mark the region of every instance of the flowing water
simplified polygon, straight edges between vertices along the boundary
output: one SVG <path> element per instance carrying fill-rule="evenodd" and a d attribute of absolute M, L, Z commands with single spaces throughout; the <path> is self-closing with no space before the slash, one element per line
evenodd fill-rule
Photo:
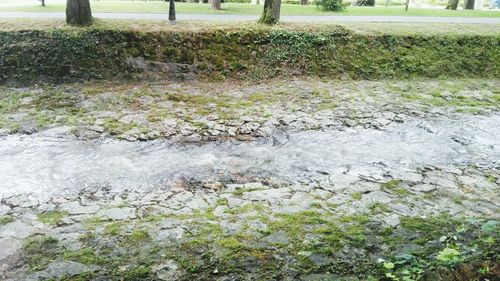
<path fill-rule="evenodd" d="M 500 115 L 487 116 L 466 116 L 447 119 L 420 121 L 416 120 L 403 123 L 393 123 L 382 130 L 366 129 L 347 129 L 343 131 L 312 131 L 292 133 L 285 138 L 262 140 L 244 143 L 237 142 L 194 145 L 179 145 L 163 141 L 131 142 L 110 140 L 100 141 L 85 141 L 43 133 L 29 136 L 13 135 L 0 138 L 0 195 L 19 193 L 54 194 L 61 192 L 75 192 L 89 185 L 108 185 L 114 189 L 145 189 L 167 185 L 170 180 L 177 178 L 222 180 L 236 174 L 261 177 L 271 176 L 290 181 L 299 181 L 304 178 L 336 173 L 347 167 L 368 167 L 377 163 L 389 170 L 402 170 L 425 165 L 450 165 L 458 163 L 477 163 L 490 166 L 500 165 Z"/>

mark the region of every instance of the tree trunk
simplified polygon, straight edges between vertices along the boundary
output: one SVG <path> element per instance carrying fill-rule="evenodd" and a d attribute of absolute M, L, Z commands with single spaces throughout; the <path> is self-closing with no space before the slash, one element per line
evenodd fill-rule
<path fill-rule="evenodd" d="M 67 24 L 74 25 L 89 25 L 92 21 L 92 17 L 90 5 L 89 0 L 67 0 L 66 13 L 66 20 Z"/>
<path fill-rule="evenodd" d="M 471 10 L 475 9 L 474 8 L 475 1 L 473 0 L 465 0 L 464 3 L 464 9 Z"/>
<path fill-rule="evenodd" d="M 169 5 L 169 21 L 171 24 L 175 24 L 176 22 L 176 17 L 175 6 L 175 2 L 174 0 L 170 0 Z"/>
<path fill-rule="evenodd" d="M 281 0 L 265 0 L 263 13 L 259 21 L 259 22 L 272 25 L 278 23 L 280 18 L 280 12 Z"/>
<path fill-rule="evenodd" d="M 454 10 L 458 10 L 457 9 L 459 3 L 459 0 L 449 0 L 447 4 L 446 9 Z"/>
<path fill-rule="evenodd" d="M 308 0 L 300 0 L 300 4 L 303 5 L 307 5 L 308 4 Z"/>
<path fill-rule="evenodd" d="M 221 8 L 221 0 L 210 0 L 212 8 L 215 10 L 220 10 Z"/>
<path fill-rule="evenodd" d="M 41 0 L 41 4 L 44 8 L 45 4 L 45 0 Z"/>

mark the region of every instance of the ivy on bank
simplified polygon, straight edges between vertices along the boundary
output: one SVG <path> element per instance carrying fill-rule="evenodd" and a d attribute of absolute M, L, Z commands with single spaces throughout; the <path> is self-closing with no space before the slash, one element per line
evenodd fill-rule
<path fill-rule="evenodd" d="M 241 78 L 254 80 L 299 74 L 309 76 L 344 77 L 360 79 L 424 77 L 499 77 L 500 71 L 500 40 L 499 36 L 415 35 L 410 36 L 394 35 L 367 35 L 357 34 L 340 27 L 312 30 L 266 29 L 259 28 L 215 29 L 195 32 L 181 31 L 146 32 L 87 27 L 80 29 L 55 29 L 0 32 L 0 82 L 13 81 L 30 82 L 40 80 L 59 81 L 121 77 L 134 75 L 139 71 L 126 62 L 131 58 L 143 57 L 147 60 L 191 65 L 201 75 L 210 78 Z"/>

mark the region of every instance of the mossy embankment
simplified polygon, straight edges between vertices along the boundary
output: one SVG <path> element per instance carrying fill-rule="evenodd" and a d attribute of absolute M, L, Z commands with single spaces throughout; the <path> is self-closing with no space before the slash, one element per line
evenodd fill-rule
<path fill-rule="evenodd" d="M 422 77 L 498 77 L 500 73 L 500 36 L 494 32 L 490 35 L 481 35 L 449 33 L 418 33 L 412 34 L 355 32 L 352 28 L 335 25 L 288 25 L 276 27 L 268 27 L 250 24 L 233 27 L 226 25 L 219 27 L 212 25 L 206 27 L 152 28 L 147 25 L 126 28 L 98 21 L 93 27 L 73 28 L 49 24 L 45 29 L 33 28 L 0 28 L 0 82 L 56 81 L 121 78 L 133 77 L 142 72 L 154 73 L 155 77 L 175 76 L 188 77 L 203 77 L 216 80 L 230 78 L 254 81 L 262 79 L 295 75 L 316 76 L 334 78 L 368 79 Z"/>

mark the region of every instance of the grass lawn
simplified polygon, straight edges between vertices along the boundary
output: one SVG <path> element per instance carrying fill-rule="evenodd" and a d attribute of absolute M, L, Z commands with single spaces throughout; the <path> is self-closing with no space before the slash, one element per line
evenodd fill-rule
<path fill-rule="evenodd" d="M 227 30 L 244 28 L 253 29 L 257 28 L 268 29 L 320 30 L 325 29 L 332 29 L 336 25 L 341 25 L 357 33 L 364 34 L 432 35 L 471 35 L 494 36 L 500 36 L 500 24 L 463 24 L 441 23 L 364 23 L 350 22 L 338 24 L 326 23 L 284 23 L 271 27 L 251 22 L 242 22 L 236 25 L 234 23 L 211 21 L 193 21 L 187 22 L 181 21 L 176 25 L 172 25 L 160 20 L 125 20 L 97 19 L 91 27 L 96 28 L 126 30 L 135 30 L 155 32 L 158 31 L 190 31 L 194 32 L 212 29 L 223 29 Z M 0 32 L 5 31 L 32 30 L 45 30 L 53 28 L 62 29 L 74 29 L 79 27 L 73 27 L 66 25 L 64 20 L 56 19 L 0 19 Z"/>
<path fill-rule="evenodd" d="M 461 10 L 453 11 L 442 9 L 422 9 L 412 8 L 407 12 L 404 11 L 404 7 L 349 7 L 345 12 L 325 12 L 313 5 L 302 6 L 300 5 L 282 5 L 282 15 L 340 15 L 364 15 L 378 15 L 399 16 L 403 15 L 410 16 L 446 16 L 469 17 L 500 17 L 500 11 L 489 11 Z M 168 3 L 157 1 L 92 1 L 91 3 L 93 12 L 117 12 L 140 13 L 168 13 Z M 208 4 L 188 3 L 175 3 L 178 14 L 245 14 L 256 15 L 261 13 L 262 9 L 262 5 L 256 5 L 236 3 L 226 3 L 222 5 L 223 9 L 219 11 L 212 10 Z M 29 4 L 19 5 L 0 5 L 0 12 L 65 12 L 65 3 L 57 3 L 51 4 L 49 0 L 46 7 L 42 7 L 33 0 L 33 5 Z"/>

